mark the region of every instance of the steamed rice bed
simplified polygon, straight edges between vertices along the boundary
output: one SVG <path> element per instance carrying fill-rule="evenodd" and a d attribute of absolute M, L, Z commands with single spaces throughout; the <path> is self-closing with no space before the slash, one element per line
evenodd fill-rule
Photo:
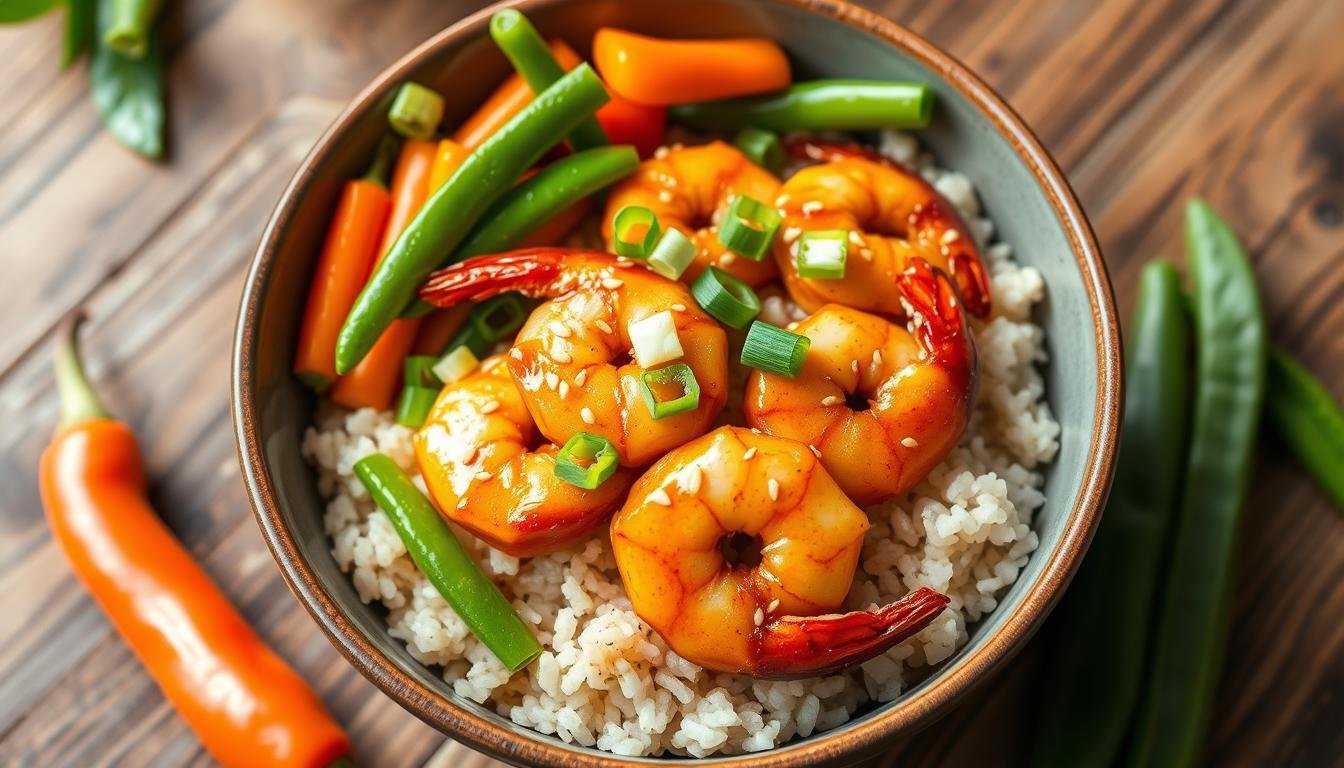
<path fill-rule="evenodd" d="M 1009 243 L 989 244 L 993 224 L 981 216 L 974 190 L 966 176 L 938 169 L 910 136 L 886 131 L 880 151 L 922 172 L 962 213 L 980 241 L 992 284 L 994 311 L 988 322 L 971 322 L 981 371 L 976 409 L 961 443 L 912 493 L 867 509 L 872 523 L 846 607 L 856 609 L 887 603 L 923 585 L 948 594 L 952 603 L 930 626 L 886 653 L 841 674 L 798 681 L 767 681 L 705 671 L 675 654 L 631 609 L 615 566 L 605 528 L 581 546 L 524 560 L 499 553 L 458 528 L 457 534 L 535 632 L 546 651 L 525 670 L 512 675 L 469 630 L 415 566 L 386 516 L 376 507 L 351 469 L 357 460 L 376 451 L 388 454 L 419 481 L 411 441 L 412 431 L 371 409 L 348 412 L 323 402 L 303 441 L 303 453 L 318 471 L 319 490 L 327 502 L 324 522 L 336 561 L 351 577 L 361 601 L 383 604 L 389 630 L 419 662 L 437 666 L 457 694 L 491 707 L 512 721 L 569 742 L 630 756 L 673 754 L 699 757 L 765 750 L 843 724 L 866 702 L 888 702 L 967 642 L 967 626 L 994 609 L 1038 545 L 1031 518 L 1044 501 L 1039 467 L 1054 458 L 1060 428 L 1050 414 L 1037 365 L 1045 361 L 1043 330 L 1030 319 L 1031 307 L 1045 295 L 1039 272 L 1014 262 Z M 777 293 L 765 296 L 762 319 L 782 326 L 801 315 L 786 297 Z M 744 372 L 736 371 L 723 421 L 739 422 Z"/>

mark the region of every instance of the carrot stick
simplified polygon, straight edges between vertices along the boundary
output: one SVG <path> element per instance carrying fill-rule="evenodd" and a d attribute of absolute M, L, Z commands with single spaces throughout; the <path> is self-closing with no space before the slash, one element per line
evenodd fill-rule
<path fill-rule="evenodd" d="M 598 29 L 593 40 L 593 57 L 596 68 L 610 90 L 635 103 L 653 106 L 665 106 L 751 95 L 780 90 L 791 84 L 791 73 L 788 59 L 778 44 L 766 38 L 747 38 L 684 40 L 654 38 L 608 27 Z"/>
<path fill-rule="evenodd" d="M 377 248 L 392 204 L 386 179 L 397 142 L 389 136 L 385 138 L 368 173 L 362 178 L 347 182 L 329 228 L 313 279 L 300 332 L 294 370 L 299 379 L 318 391 L 326 390 L 336 378 L 334 351 L 340 327 L 369 275 L 378 253 Z"/>
<path fill-rule="evenodd" d="M 531 101 L 534 94 L 520 75 L 516 73 L 505 80 L 475 113 L 462 123 L 451 139 L 469 150 L 476 148 Z M 577 67 L 581 60 L 577 53 L 565 42 L 557 39 L 549 44 L 550 51 L 562 68 L 567 71 Z"/>
<path fill-rule="evenodd" d="M 414 342 L 420 319 L 398 320 L 385 331 L 365 358 L 353 369 L 336 381 L 329 393 L 330 400 L 348 408 L 372 407 L 381 410 L 390 408 L 402 374 L 402 362 Z M 414 217 L 429 195 L 429 177 L 437 151 L 437 142 L 408 139 L 403 145 L 392 181 L 392 206 L 379 251 L 379 262 Z"/>
<path fill-rule="evenodd" d="M 462 302 L 450 308 L 439 310 L 424 318 L 414 344 L 412 355 L 441 356 L 449 344 L 466 321 L 473 305 L 469 302 Z"/>
<path fill-rule="evenodd" d="M 434 161 L 429 176 L 429 188 L 432 192 L 449 179 L 470 153 L 469 149 L 452 139 L 443 139 L 438 143 Z"/>

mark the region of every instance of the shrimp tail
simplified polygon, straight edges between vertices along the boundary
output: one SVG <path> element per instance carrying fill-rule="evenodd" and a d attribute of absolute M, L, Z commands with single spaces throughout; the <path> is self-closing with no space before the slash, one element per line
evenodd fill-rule
<path fill-rule="evenodd" d="M 869 660 L 912 636 L 930 624 L 951 601 L 947 596 L 924 586 L 881 608 L 815 617 L 784 616 L 769 620 L 756 634 L 757 676 L 779 679 L 807 677 L 832 673 Z"/>
<path fill-rule="evenodd" d="M 935 358 L 945 358 L 954 350 L 965 350 L 970 339 L 965 326 L 964 317 L 959 304 L 959 294 L 946 274 L 930 265 L 923 258 L 915 258 L 897 280 L 907 312 L 910 331 L 919 340 L 921 347 Z"/>
<path fill-rule="evenodd" d="M 432 273 L 420 291 L 420 299 L 438 307 L 449 307 L 465 300 L 480 301 L 511 290 L 534 296 L 545 294 L 560 275 L 569 256 L 574 253 L 573 249 L 557 247 L 536 247 L 470 258 Z"/>

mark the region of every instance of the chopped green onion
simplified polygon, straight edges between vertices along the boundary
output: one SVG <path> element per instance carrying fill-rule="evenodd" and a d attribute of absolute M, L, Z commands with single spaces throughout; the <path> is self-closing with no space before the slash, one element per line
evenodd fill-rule
<path fill-rule="evenodd" d="M 527 312 L 518 296 L 510 292 L 483 301 L 473 308 L 470 317 L 472 325 L 487 347 L 515 333 L 526 320 Z M 478 355 L 481 351 L 473 349 Z"/>
<path fill-rule="evenodd" d="M 670 310 L 665 310 L 637 321 L 632 321 L 627 324 L 627 333 L 630 339 L 636 362 L 642 367 L 647 368 L 682 357 L 684 353 L 679 338 L 674 319 Z"/>
<path fill-rule="evenodd" d="M 809 338 L 761 321 L 755 321 L 751 325 L 742 350 L 740 360 L 742 365 L 794 379 L 800 372 L 810 346 Z"/>
<path fill-rule="evenodd" d="M 597 488 L 615 472 L 619 464 L 619 455 L 614 445 L 606 438 L 585 432 L 578 432 L 568 440 L 556 456 L 555 465 L 555 474 L 557 478 L 578 487 L 590 490 Z"/>
<path fill-rule="evenodd" d="M 413 560 L 428 580 L 479 640 L 510 670 L 517 671 L 526 666 L 543 651 L 531 630 L 497 587 L 484 573 L 454 534 L 439 512 L 398 465 L 385 454 L 373 454 L 356 462 L 352 469 L 379 507 L 383 510 Z"/>
<path fill-rule="evenodd" d="M 439 359 L 432 368 L 433 373 L 443 384 L 449 384 L 460 380 L 477 368 L 480 362 L 467 343 L 453 348 Z"/>
<path fill-rule="evenodd" d="M 785 152 L 777 134 L 768 130 L 749 126 L 742 129 L 734 139 L 734 145 L 750 158 L 753 162 L 774 174 L 778 174 L 785 161 Z"/>
<path fill-rule="evenodd" d="M 616 215 L 613 221 L 613 243 L 616 254 L 628 258 L 643 259 L 649 257 L 659 239 L 660 227 L 657 217 L 649 208 L 641 206 L 625 206 Z"/>
<path fill-rule="evenodd" d="M 396 132 L 409 138 L 418 139 L 428 139 L 432 137 L 441 121 L 444 109 L 444 99 L 439 93 L 415 82 L 406 82 L 401 85 L 393 101 L 388 114 L 388 122 Z"/>
<path fill-rule="evenodd" d="M 761 312 L 761 302 L 751 287 L 736 277 L 714 266 L 708 266 L 691 285 L 690 291 L 702 308 L 717 320 L 735 329 L 745 328 Z"/>
<path fill-rule="evenodd" d="M 656 273 L 673 280 L 679 279 L 686 269 L 693 261 L 697 252 L 696 246 L 680 231 L 674 228 L 668 228 L 661 236 L 648 259 L 648 266 Z"/>
<path fill-rule="evenodd" d="M 781 222 L 780 214 L 774 208 L 745 195 L 738 195 L 729 207 L 718 227 L 718 241 L 733 252 L 752 260 L 761 261 L 770 248 Z"/>
<path fill-rule="evenodd" d="M 438 359 L 433 356 L 413 355 L 405 358 L 403 365 L 403 383 L 407 386 L 439 387 L 443 382 L 432 371 Z"/>
<path fill-rule="evenodd" d="M 797 243 L 796 265 L 799 275 L 806 278 L 839 279 L 844 277 L 849 237 L 848 231 L 840 230 L 805 231 Z"/>
<path fill-rule="evenodd" d="M 677 363 L 658 369 L 644 372 L 640 379 L 640 387 L 646 404 L 654 420 L 696 409 L 699 405 L 700 387 L 692 369 L 686 363 Z M 660 400 L 653 387 L 661 387 L 678 386 L 681 394 L 669 400 Z"/>
<path fill-rule="evenodd" d="M 397 404 L 395 418 L 397 423 L 410 428 L 417 429 L 424 424 L 440 391 L 440 387 L 409 384 L 404 386 Z"/>

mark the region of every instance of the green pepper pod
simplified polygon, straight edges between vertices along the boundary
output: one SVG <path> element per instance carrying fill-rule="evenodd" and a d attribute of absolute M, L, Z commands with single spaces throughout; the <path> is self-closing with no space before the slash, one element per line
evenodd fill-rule
<path fill-rule="evenodd" d="M 1037 768 L 1056 766 L 1110 768 L 1117 759 L 1140 692 L 1154 599 L 1177 501 L 1186 448 L 1190 392 L 1189 383 L 1190 326 L 1177 271 L 1167 262 L 1152 261 L 1143 269 L 1127 352 L 1126 395 L 1119 460 L 1106 511 L 1082 566 L 1048 626 L 1051 652 L 1039 689 L 1042 693 L 1031 765 Z"/>
<path fill-rule="evenodd" d="M 337 373 L 346 373 L 361 361 L 388 326 L 411 304 L 422 281 L 450 255 L 486 211 L 515 184 L 519 177 L 583 118 L 590 115 L 610 98 L 590 66 L 581 64 L 533 99 L 527 106 L 468 156 L 459 169 L 429 198 L 380 263 L 357 298 L 341 330 L 336 349 Z"/>
<path fill-rule="evenodd" d="M 564 70 L 551 52 L 547 44 L 527 17 L 516 9 L 508 8 L 495 13 L 490 21 L 490 33 L 495 42 L 534 93 L 541 93 L 564 75 Z M 596 117 L 590 116 L 579 122 L 569 135 L 569 142 L 576 151 L 609 144 L 609 138 Z"/>
<path fill-rule="evenodd" d="M 1223 660 L 1233 586 L 1239 524 L 1250 478 L 1264 393 L 1267 334 L 1254 273 L 1236 235 L 1206 203 L 1197 199 L 1188 205 L 1186 219 L 1187 244 L 1193 287 L 1197 380 L 1193 425 L 1183 497 L 1155 635 L 1147 689 L 1140 706 L 1127 763 L 1132 766 L 1195 766 L 1204 741 Z"/>
<path fill-rule="evenodd" d="M 463 621 L 508 669 L 516 671 L 526 666 L 541 653 L 542 649 L 532 632 L 495 585 L 481 570 L 449 528 L 433 505 L 419 490 L 404 471 L 387 455 L 373 454 L 354 463 L 354 471 L 380 508 L 385 512 L 415 563 Z"/>
<path fill-rule="evenodd" d="M 1270 353 L 1268 369 L 1268 390 L 1266 403 L 1271 422 L 1279 434 L 1333 502 L 1339 511 L 1344 512 L 1344 412 L 1322 383 L 1283 349 L 1275 348 Z"/>
<path fill-rule="evenodd" d="M 836 130 L 913 129 L 926 127 L 932 118 L 933 92 L 922 83 L 841 79 L 801 82 L 777 93 L 756 97 L 724 100 L 677 106 L 670 109 L 669 116 L 678 122 L 700 130 L 734 130 L 748 125 L 780 132 L 811 130 Z"/>

